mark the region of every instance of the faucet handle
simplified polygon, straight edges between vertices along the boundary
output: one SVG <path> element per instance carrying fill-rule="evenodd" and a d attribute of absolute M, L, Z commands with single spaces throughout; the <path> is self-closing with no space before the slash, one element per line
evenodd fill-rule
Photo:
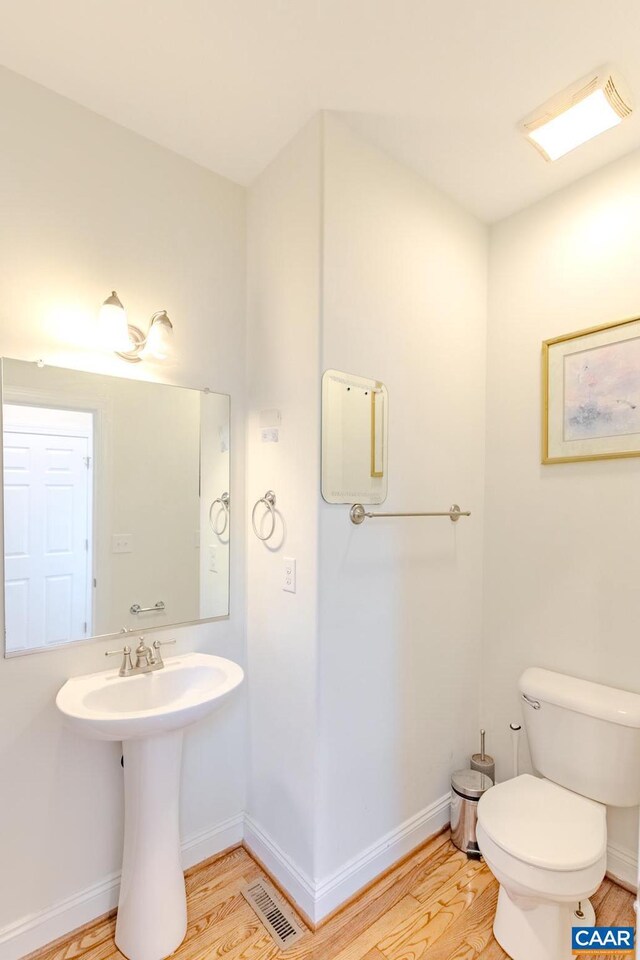
<path fill-rule="evenodd" d="M 105 656 L 122 655 L 123 659 L 119 672 L 120 676 L 128 676 L 133 670 L 133 666 L 131 660 L 131 649 L 127 644 L 121 649 L 110 651 L 105 651 Z"/>
<path fill-rule="evenodd" d="M 163 662 L 160 650 L 161 647 L 167 645 L 172 645 L 176 643 L 176 639 L 172 639 L 161 641 L 157 639 L 153 641 L 153 646 L 155 653 L 155 658 L 161 665 Z"/>

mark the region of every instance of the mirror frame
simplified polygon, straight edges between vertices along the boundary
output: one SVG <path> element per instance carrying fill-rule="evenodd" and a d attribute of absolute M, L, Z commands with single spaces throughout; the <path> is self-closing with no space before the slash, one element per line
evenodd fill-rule
<path fill-rule="evenodd" d="M 4 537 L 5 528 L 4 505 L 4 441 L 0 446 L 0 482 L 2 494 L 2 507 L 0 519 L 0 568 L 3 588 L 0 592 L 0 622 L 3 636 L 2 645 L 4 659 L 12 659 L 40 653 L 50 653 L 63 651 L 85 644 L 94 644 L 107 641 L 122 641 L 128 637 L 146 635 L 152 633 L 229 620 L 232 612 L 231 591 L 232 567 L 232 541 L 233 519 L 232 510 L 229 514 L 229 565 L 227 613 L 219 616 L 180 621 L 146 627 L 128 629 L 124 628 L 116 632 L 71 640 L 56 644 L 45 645 L 22 650 L 8 651 L 6 643 L 5 607 L 5 560 Z M 233 488 L 234 474 L 232 452 L 232 399 L 230 394 L 218 392 L 208 387 L 201 388 L 155 380 L 145 380 L 133 377 L 121 377 L 116 374 L 104 373 L 76 368 L 59 366 L 41 361 L 23 360 L 19 358 L 2 355 L 0 359 L 0 432 L 4 438 L 5 373 L 4 360 L 14 360 L 40 367 L 50 367 L 75 373 L 91 374 L 97 376 L 123 380 L 134 380 L 138 382 L 190 390 L 202 393 L 213 393 L 227 398 L 229 413 L 229 493 Z"/>

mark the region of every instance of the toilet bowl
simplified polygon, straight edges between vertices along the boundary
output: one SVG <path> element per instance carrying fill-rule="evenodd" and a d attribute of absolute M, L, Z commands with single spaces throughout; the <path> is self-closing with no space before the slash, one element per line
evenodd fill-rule
<path fill-rule="evenodd" d="M 596 917 L 588 898 L 598 889 L 606 870 L 606 806 L 637 806 L 640 800 L 640 695 L 538 668 L 529 668 L 520 676 L 519 689 L 533 768 L 540 776 L 526 774 L 489 788 L 478 803 L 477 841 L 482 855 L 501 886 L 493 929 L 496 939 L 513 960 L 568 960 L 572 955 L 571 927 L 594 925 Z"/>
<path fill-rule="evenodd" d="M 494 936 L 513 960 L 568 960 L 571 956 L 571 928 L 576 925 L 592 925 L 596 918 L 588 899 L 599 887 L 606 871 L 606 809 L 604 805 L 578 795 L 545 779 L 523 775 L 491 788 L 481 799 L 478 806 L 477 840 L 485 861 L 500 884 L 499 899 L 494 925 Z"/>

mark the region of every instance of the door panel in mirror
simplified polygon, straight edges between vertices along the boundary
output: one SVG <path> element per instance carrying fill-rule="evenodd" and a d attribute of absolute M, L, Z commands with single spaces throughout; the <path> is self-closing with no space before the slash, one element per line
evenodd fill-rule
<path fill-rule="evenodd" d="M 328 503 L 345 503 L 382 504 L 387 495 L 388 394 L 385 385 L 379 381 L 329 369 L 323 376 L 322 387 L 322 496 Z"/>
<path fill-rule="evenodd" d="M 138 630 L 227 616 L 229 600 L 229 398 L 223 395 L 149 382 L 118 378 L 6 359 L 2 361 L 5 592 L 5 653 L 11 655 L 118 632 L 123 628 Z"/>

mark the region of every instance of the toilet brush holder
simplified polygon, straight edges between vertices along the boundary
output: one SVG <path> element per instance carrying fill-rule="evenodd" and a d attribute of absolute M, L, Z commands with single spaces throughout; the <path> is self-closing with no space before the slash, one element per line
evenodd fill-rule
<path fill-rule="evenodd" d="M 475 770 L 486 775 L 495 783 L 495 762 L 494 758 L 487 754 L 476 753 L 472 756 L 470 766 L 472 770 Z"/>
<path fill-rule="evenodd" d="M 480 752 L 472 755 L 470 763 L 470 768 L 479 772 L 490 778 L 493 783 L 495 783 L 495 762 L 494 758 L 485 752 L 485 730 L 480 730 Z"/>

